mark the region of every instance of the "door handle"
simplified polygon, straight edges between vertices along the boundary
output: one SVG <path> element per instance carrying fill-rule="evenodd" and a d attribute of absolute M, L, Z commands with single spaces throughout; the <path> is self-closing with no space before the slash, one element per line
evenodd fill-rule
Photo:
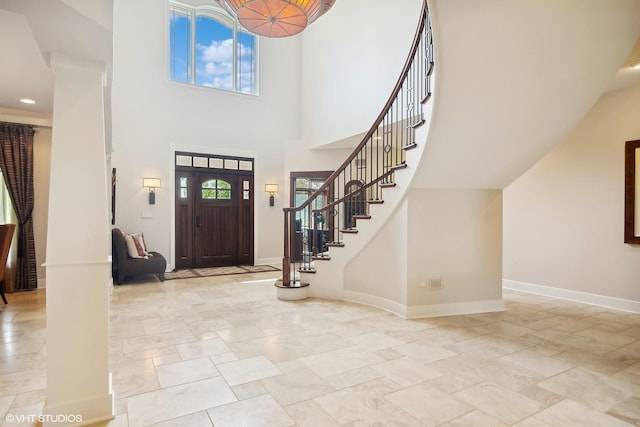
<path fill-rule="evenodd" d="M 195 225 L 196 227 L 200 227 L 201 225 L 201 218 L 199 215 L 195 217 Z"/>

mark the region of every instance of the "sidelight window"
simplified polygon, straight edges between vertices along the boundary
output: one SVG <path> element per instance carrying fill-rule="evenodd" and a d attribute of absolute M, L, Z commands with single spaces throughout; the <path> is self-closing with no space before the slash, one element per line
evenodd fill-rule
<path fill-rule="evenodd" d="M 188 197 L 188 178 L 186 177 L 180 177 L 179 184 L 180 198 L 185 199 Z"/>

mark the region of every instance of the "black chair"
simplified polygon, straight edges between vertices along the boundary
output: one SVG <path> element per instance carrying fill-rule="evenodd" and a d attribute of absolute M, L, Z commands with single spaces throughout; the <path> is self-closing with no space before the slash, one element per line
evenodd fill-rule
<path fill-rule="evenodd" d="M 125 236 L 119 228 L 112 229 L 112 275 L 114 284 L 121 284 L 125 277 L 149 274 L 154 274 L 162 281 L 164 281 L 164 275 L 166 268 L 166 260 L 163 255 L 157 252 L 150 252 L 149 258 L 133 258 L 129 256 L 125 239 Z"/>

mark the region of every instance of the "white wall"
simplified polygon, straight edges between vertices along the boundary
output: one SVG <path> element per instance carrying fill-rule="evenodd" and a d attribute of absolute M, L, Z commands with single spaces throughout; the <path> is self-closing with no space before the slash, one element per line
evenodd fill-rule
<path fill-rule="evenodd" d="M 567 137 L 543 159 L 504 190 L 504 277 L 506 281 L 556 288 L 547 291 L 554 293 L 566 290 L 574 293 L 572 297 L 578 299 L 586 293 L 640 302 L 640 247 L 623 243 L 624 169 L 624 141 L 640 139 L 640 85 L 627 89 L 605 94 Z"/>
<path fill-rule="evenodd" d="M 497 190 L 414 189 L 409 192 L 409 228 L 407 293 L 409 306 L 441 305 L 501 300 L 502 290 L 502 192 Z M 441 279 L 442 290 L 428 289 L 429 279 Z M 487 312 L 492 308 L 487 306 Z"/>
<path fill-rule="evenodd" d="M 344 285 L 346 298 L 378 306 L 408 318 L 463 314 L 504 310 L 502 295 L 502 191 L 496 190 L 411 189 L 381 230 L 349 263 L 345 269 Z M 430 287 L 430 280 L 440 280 L 441 288 L 436 290 Z"/>
<path fill-rule="evenodd" d="M 280 259 L 282 255 L 282 216 L 281 205 L 270 208 L 264 192 L 264 183 L 273 182 L 284 185 L 284 142 L 299 138 L 299 37 L 261 40 L 260 97 L 238 95 L 206 88 L 191 87 L 168 82 L 166 69 L 167 7 L 163 0 L 114 1 L 114 71 L 112 87 L 113 147 L 112 166 L 117 168 L 116 226 L 128 231 L 142 230 L 150 247 L 169 257 L 171 249 L 171 194 L 173 186 L 169 179 L 172 167 L 171 147 L 187 146 L 195 151 L 250 155 L 256 158 L 255 209 L 257 244 L 256 263 L 261 259 Z M 143 176 L 161 177 L 162 187 L 157 192 L 155 206 L 147 205 L 147 196 L 141 185 Z M 142 210 L 151 212 L 153 219 L 141 219 Z"/>
<path fill-rule="evenodd" d="M 397 303 L 402 306 L 407 306 L 407 257 L 408 235 L 408 204 L 406 198 L 400 204 L 385 226 L 375 236 L 363 250 L 349 262 L 345 269 L 344 287 L 346 291 L 358 292 Z"/>
<path fill-rule="evenodd" d="M 417 24 L 422 4 L 422 0 L 404 0 L 397 2 L 382 0 L 345 0 L 336 2 L 334 6 L 302 33 L 302 134 L 306 144 L 313 147 L 337 141 L 368 130 L 386 102 L 405 62 Z"/>

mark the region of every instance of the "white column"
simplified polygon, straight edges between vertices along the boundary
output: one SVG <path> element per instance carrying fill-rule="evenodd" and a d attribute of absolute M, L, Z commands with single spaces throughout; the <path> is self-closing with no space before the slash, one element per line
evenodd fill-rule
<path fill-rule="evenodd" d="M 54 54 L 51 59 L 55 80 L 46 263 L 47 287 L 47 398 L 43 411 L 46 426 L 73 424 L 74 417 L 82 417 L 82 425 L 113 418 L 113 399 L 109 369 L 109 329 L 110 241 L 105 141 L 103 92 L 106 68 L 104 64 L 82 61 Z"/>

